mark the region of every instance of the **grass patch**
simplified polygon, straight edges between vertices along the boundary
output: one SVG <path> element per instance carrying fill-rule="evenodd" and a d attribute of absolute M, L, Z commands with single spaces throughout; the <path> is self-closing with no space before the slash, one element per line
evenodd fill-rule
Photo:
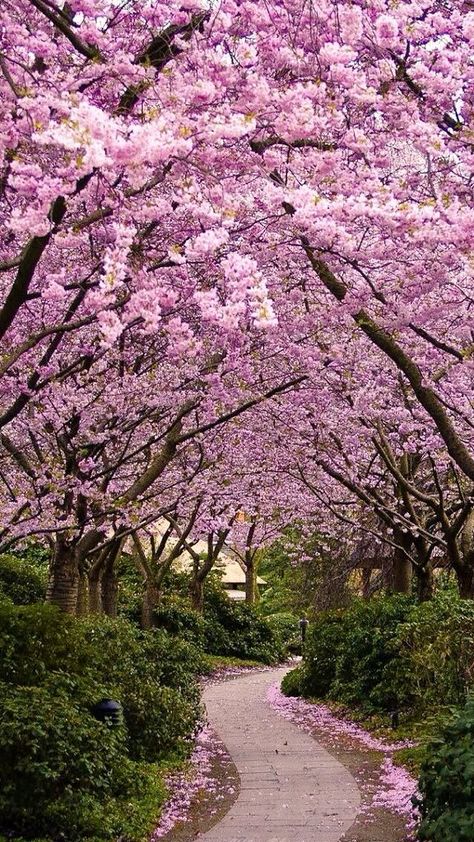
<path fill-rule="evenodd" d="M 203 656 L 204 664 L 204 669 L 203 674 L 206 675 L 218 669 L 235 668 L 242 668 L 246 667 L 250 668 L 268 666 L 268 665 L 256 660 L 239 658 L 230 656 L 225 656 L 207 655 L 207 654 Z"/>

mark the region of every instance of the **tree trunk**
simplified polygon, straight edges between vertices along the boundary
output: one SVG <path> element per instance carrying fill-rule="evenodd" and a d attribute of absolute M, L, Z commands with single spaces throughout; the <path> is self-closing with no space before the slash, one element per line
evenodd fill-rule
<path fill-rule="evenodd" d="M 86 616 L 89 612 L 89 597 L 88 578 L 85 572 L 81 571 L 79 575 L 77 604 L 76 611 L 77 616 Z"/>
<path fill-rule="evenodd" d="M 117 618 L 118 580 L 115 571 L 114 565 L 115 557 L 111 563 L 108 562 L 105 567 L 101 580 L 101 590 L 103 613 L 112 618 Z"/>
<path fill-rule="evenodd" d="M 154 610 L 159 605 L 161 598 L 161 589 L 152 581 L 147 581 L 142 604 L 142 627 L 145 629 L 151 629 L 154 625 Z"/>
<path fill-rule="evenodd" d="M 456 569 L 459 591 L 461 598 L 468 599 L 474 598 L 474 509 L 472 509 L 466 519 L 462 533 L 461 539 L 462 565 Z"/>
<path fill-rule="evenodd" d="M 392 589 L 394 593 L 411 594 L 411 587 L 413 570 L 411 562 L 401 550 L 395 548 L 393 557 L 392 578 Z M 398 544 L 408 550 L 411 543 L 411 538 L 404 533 L 395 530 L 394 537 Z"/>
<path fill-rule="evenodd" d="M 190 593 L 191 601 L 193 609 L 199 612 L 199 613 L 203 613 L 204 601 L 204 594 L 203 581 L 198 577 L 193 577 L 190 584 Z"/>
<path fill-rule="evenodd" d="M 245 601 L 249 604 L 253 605 L 256 601 L 256 572 L 254 563 L 253 562 L 247 562 L 245 566 Z"/>
<path fill-rule="evenodd" d="M 428 601 L 432 599 L 434 591 L 434 581 L 432 565 L 430 563 L 424 567 L 416 568 L 417 590 L 418 598 L 420 602 Z"/>
<path fill-rule="evenodd" d="M 460 597 L 464 599 L 474 599 L 474 571 L 471 566 L 466 565 L 456 570 L 456 575 Z"/>
<path fill-rule="evenodd" d="M 89 581 L 89 612 L 92 614 L 102 614 L 101 576 L 101 572 L 100 569 L 94 569 L 90 571 L 88 579 Z"/>
<path fill-rule="evenodd" d="M 79 566 L 75 549 L 68 545 L 62 538 L 58 538 L 55 544 L 50 570 L 46 597 L 46 601 L 57 606 L 61 611 L 75 616 L 77 607 L 79 583 Z"/>
<path fill-rule="evenodd" d="M 372 570 L 371 568 L 363 568 L 361 573 L 362 587 L 362 595 L 363 599 L 368 600 L 371 595 L 371 590 L 370 590 Z"/>

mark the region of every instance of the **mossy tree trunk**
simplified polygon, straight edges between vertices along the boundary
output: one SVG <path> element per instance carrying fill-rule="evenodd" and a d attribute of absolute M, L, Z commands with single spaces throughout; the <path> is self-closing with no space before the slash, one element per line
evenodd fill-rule
<path fill-rule="evenodd" d="M 65 613 L 75 615 L 77 609 L 79 585 L 79 566 L 77 554 L 75 547 L 70 545 L 61 535 L 55 543 L 50 569 L 46 598 L 47 602 L 57 606 Z"/>

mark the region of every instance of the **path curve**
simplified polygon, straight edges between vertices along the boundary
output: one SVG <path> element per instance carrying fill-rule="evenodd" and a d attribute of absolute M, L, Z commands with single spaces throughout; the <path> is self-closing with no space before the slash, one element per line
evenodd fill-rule
<path fill-rule="evenodd" d="M 354 821 L 360 804 L 360 796 L 357 784 L 351 773 L 310 736 L 277 714 L 270 706 L 266 698 L 268 687 L 281 680 L 287 668 L 251 673 L 205 688 L 204 699 L 210 724 L 225 744 L 239 772 L 241 783 L 239 796 L 224 818 L 209 831 L 199 836 L 199 842 L 338 842 Z"/>

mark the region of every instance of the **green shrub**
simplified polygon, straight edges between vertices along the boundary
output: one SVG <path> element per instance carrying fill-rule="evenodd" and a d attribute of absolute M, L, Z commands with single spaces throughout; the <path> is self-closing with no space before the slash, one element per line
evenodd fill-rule
<path fill-rule="evenodd" d="M 271 663 L 281 660 L 287 650 L 286 643 L 280 631 L 273 628 L 268 620 L 260 616 L 256 608 L 245 603 L 231 601 L 227 595 L 218 579 L 212 577 L 206 582 L 204 611 L 203 616 L 192 609 L 189 599 L 182 594 L 186 592 L 188 580 L 175 576 L 179 591 L 177 595 L 165 593 L 161 603 L 154 613 L 154 618 L 156 625 L 179 637 L 196 645 L 210 654 Z"/>
<path fill-rule="evenodd" d="M 200 715 L 199 692 L 195 674 L 200 670 L 201 655 L 194 647 L 162 630 L 143 631 L 124 620 L 86 618 L 80 622 L 87 650 L 93 649 L 88 663 L 95 675 L 115 691 L 123 706 L 129 737 L 130 754 L 133 758 L 150 761 L 158 760 L 174 751 L 183 754 Z"/>
<path fill-rule="evenodd" d="M 302 693 L 302 688 L 303 670 L 301 666 L 292 670 L 285 675 L 281 683 L 281 689 L 285 696 L 300 696 Z"/>
<path fill-rule="evenodd" d="M 15 604 L 24 605 L 43 601 L 46 595 L 47 575 L 46 569 L 41 569 L 15 555 L 0 555 L 0 591 Z"/>
<path fill-rule="evenodd" d="M 59 668 L 65 673 L 78 675 L 85 672 L 90 662 L 91 650 L 85 647 L 80 631 L 80 626 L 70 617 L 61 613 L 54 606 L 38 605 L 16 607 L 4 603 L 0 605 L 0 674 L 5 682 L 26 686 L 31 686 L 43 683 L 49 674 Z"/>
<path fill-rule="evenodd" d="M 103 800 L 120 793 L 125 796 L 130 792 L 133 779 L 132 765 L 125 756 L 126 731 L 123 727 L 111 728 L 99 722 L 59 684 L 49 683 L 48 687 L 16 687 L 5 684 L 0 685 L 0 703 L 2 714 L 0 718 L 0 814 L 4 830 L 13 829 L 25 834 L 46 834 L 54 837 L 65 832 L 69 840 L 98 832 L 105 817 L 106 805 Z"/>
<path fill-rule="evenodd" d="M 411 702 L 414 706 L 438 704 L 442 701 L 444 705 L 463 705 L 474 676 L 474 605 L 471 601 L 460 599 L 456 590 L 441 590 L 433 600 L 412 607 L 404 622 L 397 629 L 395 645 L 399 651 L 401 664 L 399 670 L 400 696 L 407 703 Z"/>
<path fill-rule="evenodd" d="M 419 831 L 419 839 L 431 842 L 472 842 L 474 834 L 474 699 L 471 698 L 463 710 L 442 731 L 438 739 L 432 742 L 422 765 L 419 787 L 421 795 L 419 805 L 422 819 Z"/>
<path fill-rule="evenodd" d="M 301 686 L 303 695 L 334 700 L 363 707 L 370 712 L 386 711 L 396 707 L 413 713 L 425 711 L 427 707 L 438 707 L 464 703 L 474 675 L 474 605 L 469 601 L 461 600 L 455 592 L 444 589 L 439 592 L 432 601 L 420 604 L 405 596 L 378 597 L 368 601 L 355 600 L 348 609 L 326 612 L 318 616 L 308 629 Z"/>
<path fill-rule="evenodd" d="M 154 622 L 157 627 L 163 628 L 170 633 L 178 636 L 184 640 L 188 641 L 201 648 L 205 647 L 205 622 L 202 615 L 192 609 L 189 600 L 181 596 L 169 594 L 163 597 L 160 605 L 154 612 Z"/>
<path fill-rule="evenodd" d="M 400 696 L 400 662 L 396 640 L 397 628 L 410 612 L 411 602 L 407 597 L 378 597 L 369 601 L 357 600 L 347 609 L 326 612 L 318 616 L 308 629 L 305 647 L 305 658 L 301 683 L 303 695 L 337 700 L 350 704 L 357 704 L 372 710 L 387 710 L 402 703 Z"/>
<path fill-rule="evenodd" d="M 330 690 L 332 697 L 350 704 L 362 704 L 368 708 L 388 710 L 399 705 L 403 706 L 404 699 L 400 699 L 400 684 L 398 672 L 400 661 L 396 639 L 397 629 L 407 616 L 412 604 L 409 598 L 402 596 L 380 597 L 366 601 L 361 600 L 354 603 L 349 610 L 344 613 L 342 647 L 337 657 L 336 674 Z"/>
<path fill-rule="evenodd" d="M 190 740 L 201 712 L 196 677 L 203 655 L 189 644 L 160 629 L 145 633 L 129 622 L 102 617 L 74 620 L 50 606 L 17 607 L 3 603 L 0 607 L 0 670 L 3 680 L 0 701 L 0 765 L 4 776 L 0 809 L 4 831 L 36 835 L 46 833 L 73 840 L 82 838 L 102 840 L 119 837 L 124 841 L 146 838 L 155 817 L 163 788 L 156 768 L 143 762 L 182 758 L 189 752 Z M 91 706 L 106 695 L 119 700 L 123 708 L 123 724 L 112 730 L 91 716 Z M 130 827 L 130 835 L 125 834 L 124 827 Z"/>
<path fill-rule="evenodd" d="M 291 613 L 283 612 L 269 615 L 265 617 L 266 622 L 268 623 L 276 636 L 280 646 L 285 655 L 291 654 L 296 655 L 301 654 L 301 636 L 298 618 Z"/>
<path fill-rule="evenodd" d="M 319 615 L 308 627 L 305 643 L 305 658 L 301 680 L 302 693 L 305 695 L 323 698 L 329 695 L 331 688 L 336 676 L 336 670 L 337 660 L 344 648 L 344 614 L 336 610 Z"/>
<path fill-rule="evenodd" d="M 255 607 L 242 602 L 235 602 L 228 598 L 221 588 L 214 587 L 206 593 L 205 611 L 204 615 L 205 625 L 206 651 L 213 654 L 256 660 L 266 663 L 274 663 L 283 657 L 283 648 L 280 641 L 268 622 L 264 618 L 260 617 Z"/>

